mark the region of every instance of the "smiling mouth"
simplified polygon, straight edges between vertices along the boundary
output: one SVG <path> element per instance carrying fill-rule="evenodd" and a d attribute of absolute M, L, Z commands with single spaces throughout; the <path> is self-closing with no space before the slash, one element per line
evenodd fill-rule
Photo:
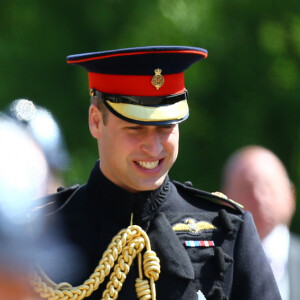
<path fill-rule="evenodd" d="M 136 161 L 136 164 L 143 168 L 150 170 L 155 169 L 159 164 L 161 160 L 158 160 L 154 161 Z"/>

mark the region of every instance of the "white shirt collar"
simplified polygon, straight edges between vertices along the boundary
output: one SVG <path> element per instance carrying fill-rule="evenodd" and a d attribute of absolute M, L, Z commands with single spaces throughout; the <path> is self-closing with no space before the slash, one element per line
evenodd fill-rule
<path fill-rule="evenodd" d="M 290 235 L 289 230 L 287 226 L 283 224 L 279 224 L 273 229 L 269 235 L 262 240 L 262 245 L 269 261 L 281 294 L 282 299 L 288 299 L 289 292 L 288 265 L 288 257 L 289 251 Z"/>

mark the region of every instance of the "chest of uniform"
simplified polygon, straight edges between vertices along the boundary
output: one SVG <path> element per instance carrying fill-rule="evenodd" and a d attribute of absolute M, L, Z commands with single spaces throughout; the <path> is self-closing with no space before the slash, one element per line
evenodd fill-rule
<path fill-rule="evenodd" d="M 205 294 L 206 299 L 213 299 L 215 293 L 219 293 L 220 297 L 215 299 L 222 299 L 223 295 L 227 294 L 232 284 L 233 264 L 233 258 L 235 239 L 241 220 L 237 217 L 226 215 L 222 212 L 204 213 L 199 212 L 187 214 L 170 214 L 166 213 L 164 217 L 157 217 L 161 221 L 154 220 L 153 232 L 150 235 L 153 241 L 153 246 L 159 254 L 161 260 L 162 272 L 158 285 L 164 287 L 157 289 L 163 293 L 167 290 L 172 290 L 171 282 L 176 284 L 173 298 L 169 294 L 168 299 L 202 299 L 199 295 Z"/>

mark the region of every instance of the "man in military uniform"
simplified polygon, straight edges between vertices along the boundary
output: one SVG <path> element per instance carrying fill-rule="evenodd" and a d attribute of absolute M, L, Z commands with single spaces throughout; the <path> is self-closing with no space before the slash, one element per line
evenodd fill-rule
<path fill-rule="evenodd" d="M 187 92 L 184 82 L 183 72 L 193 63 L 207 57 L 207 51 L 201 48 L 177 46 L 159 46 L 134 48 L 74 55 L 67 57 L 68 63 L 83 66 L 88 72 L 91 98 L 92 102 L 89 111 L 89 126 L 92 136 L 97 140 L 100 160 L 96 162 L 87 184 L 63 190 L 49 197 L 43 212 L 47 217 L 50 231 L 63 233 L 78 256 L 71 264 L 64 263 L 64 258 L 70 257 L 68 249 L 49 262 L 45 256 L 41 264 L 43 271 L 33 285 L 43 298 L 54 299 L 101 299 L 130 299 L 217 300 L 280 299 L 275 281 L 263 251 L 250 213 L 244 212 L 238 204 L 220 195 L 197 190 L 188 183 L 184 184 L 169 180 L 168 173 L 177 158 L 179 138 L 179 123 L 188 118 Z M 140 253 L 145 252 L 143 266 Z M 69 282 L 55 285 L 50 279 L 56 282 Z M 53 245 L 46 245 L 50 250 Z"/>

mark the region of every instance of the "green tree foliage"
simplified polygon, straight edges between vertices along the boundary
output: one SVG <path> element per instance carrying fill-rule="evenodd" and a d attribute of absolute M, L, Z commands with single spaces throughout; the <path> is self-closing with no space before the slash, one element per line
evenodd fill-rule
<path fill-rule="evenodd" d="M 213 191 L 219 189 L 221 172 L 224 161 L 237 148 L 250 144 L 259 144 L 270 148 L 283 160 L 297 189 L 300 189 L 300 123 L 299 119 L 300 105 L 300 2 L 295 0 L 254 1 L 238 0 L 219 1 L 213 0 L 156 0 L 152 1 L 124 0 L 73 1 L 33 0 L 0 0 L 0 109 L 4 110 L 10 101 L 19 98 L 28 98 L 51 110 L 63 129 L 74 167 L 65 175 L 67 183 L 85 182 L 97 155 L 95 142 L 90 136 L 87 124 L 87 113 L 89 102 L 87 74 L 83 69 L 65 64 L 65 57 L 70 54 L 156 44 L 167 45 L 187 45 L 203 47 L 209 51 L 208 59 L 192 66 L 186 73 L 186 85 L 190 93 L 190 119 L 181 125 L 181 150 L 179 158 L 171 173 L 172 177 L 181 180 L 192 180 L 196 187 Z M 300 223 L 295 217 L 292 229 L 300 232 Z"/>

